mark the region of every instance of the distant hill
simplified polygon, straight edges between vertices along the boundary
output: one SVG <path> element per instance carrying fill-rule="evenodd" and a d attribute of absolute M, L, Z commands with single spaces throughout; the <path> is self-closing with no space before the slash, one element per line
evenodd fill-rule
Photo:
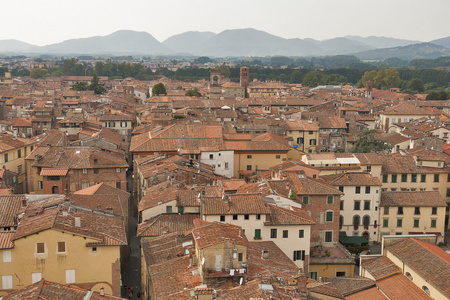
<path fill-rule="evenodd" d="M 387 58 L 396 57 L 401 59 L 408 60 L 424 58 L 437 58 L 443 56 L 450 56 L 450 49 L 437 45 L 429 43 L 420 43 L 406 46 L 389 48 L 372 50 L 356 53 L 354 55 L 363 60 L 383 60 Z"/>
<path fill-rule="evenodd" d="M 420 41 L 410 40 L 400 39 L 385 37 L 381 37 L 371 36 L 367 37 L 351 36 L 346 36 L 347 39 L 349 39 L 357 41 L 377 49 L 388 48 L 403 46 L 407 46 L 407 45 L 420 43 Z"/>
<path fill-rule="evenodd" d="M 69 40 L 59 43 L 41 47 L 39 48 L 38 52 L 42 53 L 59 54 L 88 54 L 92 55 L 99 54 L 129 55 L 138 54 L 146 54 L 150 55 L 159 54 L 170 54 L 172 51 L 158 41 L 151 35 L 145 32 L 139 32 L 127 30 L 121 30 L 106 36 L 98 36 L 86 38 L 74 39 Z"/>
<path fill-rule="evenodd" d="M 162 44 L 178 53 L 200 53 L 201 50 L 208 41 L 210 39 L 216 35 L 215 33 L 211 32 L 206 32 L 191 31 L 176 35 L 175 35 L 167 39 Z"/>
<path fill-rule="evenodd" d="M 434 44 L 448 48 L 450 48 L 450 37 L 446 37 L 444 38 L 438 39 L 428 42 Z"/>
<path fill-rule="evenodd" d="M 0 40 L 0 53 L 7 53 L 12 52 L 10 53 L 19 52 L 25 52 L 29 51 L 34 48 L 38 47 L 38 46 L 26 43 L 18 40 L 13 39 L 9 39 L 7 40 Z"/>
<path fill-rule="evenodd" d="M 75 55 L 182 55 L 221 57 L 276 56 L 287 56 L 312 57 L 340 55 L 354 55 L 361 59 L 368 60 L 383 60 L 387 58 L 395 57 L 405 60 L 425 58 L 434 58 L 450 55 L 450 50 L 444 47 L 450 47 L 450 37 L 435 40 L 434 43 L 415 43 L 415 41 L 373 36 L 367 37 L 349 36 L 320 41 L 308 38 L 302 39 L 297 38 L 287 39 L 251 28 L 226 30 L 217 34 L 210 32 L 197 32 L 191 31 L 172 36 L 161 43 L 148 33 L 128 30 L 120 30 L 109 35 L 67 40 L 63 42 L 40 47 L 14 40 L 0 40 L 0 53 L 34 54 Z"/>

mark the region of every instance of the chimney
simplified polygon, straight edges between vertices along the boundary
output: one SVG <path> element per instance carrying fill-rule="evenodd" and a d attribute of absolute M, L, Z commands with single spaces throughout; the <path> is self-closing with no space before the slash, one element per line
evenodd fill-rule
<path fill-rule="evenodd" d="M 262 252 L 262 259 L 268 259 L 269 255 L 269 250 L 265 249 L 263 249 Z"/>
<path fill-rule="evenodd" d="M 81 218 L 79 217 L 75 217 L 75 227 L 81 227 Z"/>

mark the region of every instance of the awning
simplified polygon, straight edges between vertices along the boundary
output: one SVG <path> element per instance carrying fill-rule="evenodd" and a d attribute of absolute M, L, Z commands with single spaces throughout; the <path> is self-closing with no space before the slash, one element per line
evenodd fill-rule
<path fill-rule="evenodd" d="M 358 236 L 347 236 L 345 232 L 340 232 L 339 235 L 339 241 L 343 244 L 367 244 L 368 242 L 364 237 Z"/>

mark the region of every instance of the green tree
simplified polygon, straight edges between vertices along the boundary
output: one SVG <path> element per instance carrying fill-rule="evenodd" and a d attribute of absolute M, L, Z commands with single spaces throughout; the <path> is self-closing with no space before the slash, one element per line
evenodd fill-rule
<path fill-rule="evenodd" d="M 218 69 L 222 72 L 220 73 L 225 77 L 229 78 L 230 76 L 230 70 L 226 65 L 225 67 L 225 63 L 223 63 L 223 64 L 216 68 Z"/>
<path fill-rule="evenodd" d="M 100 85 L 98 76 L 95 72 L 91 81 L 91 83 L 88 87 L 88 90 L 94 91 L 95 94 L 102 94 L 106 92 L 106 90 L 103 83 L 102 85 L 101 83 Z"/>
<path fill-rule="evenodd" d="M 42 78 L 45 76 L 46 72 L 46 70 L 41 68 L 33 68 L 35 69 L 31 69 L 30 73 L 30 77 L 35 79 Z"/>
<path fill-rule="evenodd" d="M 72 85 L 71 89 L 77 91 L 84 91 L 88 90 L 88 84 L 85 82 L 76 82 L 76 83 Z"/>
<path fill-rule="evenodd" d="M 197 97 L 201 97 L 202 96 L 200 92 L 199 92 L 197 88 L 195 88 L 192 90 L 190 89 L 186 91 L 185 96 Z"/>
<path fill-rule="evenodd" d="M 408 82 L 407 87 L 410 90 L 415 91 L 419 93 L 422 93 L 424 90 L 424 85 L 422 80 L 417 78 L 413 78 Z"/>
<path fill-rule="evenodd" d="M 167 95 L 166 88 L 164 84 L 162 83 L 158 83 L 154 85 L 152 89 L 152 93 L 154 96 L 163 95 Z"/>
<path fill-rule="evenodd" d="M 377 75 L 377 71 L 376 70 L 372 70 L 370 71 L 366 71 L 359 82 L 358 82 L 357 86 L 360 87 L 365 87 L 367 81 L 371 81 L 374 82 Z"/>
<path fill-rule="evenodd" d="M 304 77 L 302 83 L 303 86 L 314 87 L 315 87 L 319 84 L 320 80 L 320 73 L 317 71 L 309 71 Z"/>
<path fill-rule="evenodd" d="M 365 130 L 355 144 L 350 150 L 350 152 L 357 153 L 368 153 L 373 151 L 377 152 L 381 152 L 388 153 L 390 152 L 393 146 L 383 139 L 375 139 L 376 130 Z"/>
<path fill-rule="evenodd" d="M 303 74 L 300 70 L 297 70 L 293 71 L 290 77 L 290 83 L 302 83 L 303 79 Z"/>
<path fill-rule="evenodd" d="M 426 100 L 446 100 L 450 98 L 446 91 L 432 91 L 430 92 L 429 92 L 426 98 Z"/>

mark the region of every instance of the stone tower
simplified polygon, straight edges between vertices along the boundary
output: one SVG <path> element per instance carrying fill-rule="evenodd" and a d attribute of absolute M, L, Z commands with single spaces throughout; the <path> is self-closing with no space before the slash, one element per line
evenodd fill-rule
<path fill-rule="evenodd" d="M 209 89 L 210 99 L 219 99 L 221 96 L 222 91 L 221 84 L 222 74 L 221 76 L 221 71 L 217 69 L 211 69 L 210 72 L 210 84 Z"/>
<path fill-rule="evenodd" d="M 249 68 L 245 66 L 244 66 L 240 68 L 240 86 L 244 88 L 245 98 L 249 97 L 248 96 L 247 92 L 247 88 L 249 84 Z"/>
<path fill-rule="evenodd" d="M 366 84 L 365 93 L 365 97 L 369 99 L 372 99 L 373 87 L 373 82 L 371 81 L 367 81 Z"/>

